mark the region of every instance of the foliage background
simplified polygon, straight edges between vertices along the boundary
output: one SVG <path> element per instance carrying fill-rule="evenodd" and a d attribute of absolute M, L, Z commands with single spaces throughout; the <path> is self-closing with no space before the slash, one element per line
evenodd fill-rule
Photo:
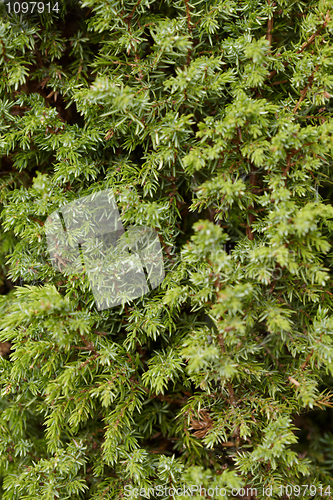
<path fill-rule="evenodd" d="M 330 404 L 333 366 L 332 268 L 332 173 L 333 1 L 255 0 L 87 0 L 59 2 L 59 13 L 8 16 L 3 3 L 0 25 L 0 137 L 1 163 L 0 192 L 2 208 L 0 243 L 1 283 L 1 360 L 0 468 L 3 499 L 108 499 L 125 497 L 125 486 L 198 484 L 228 489 L 254 485 L 259 489 L 257 498 L 264 498 L 261 488 L 271 486 L 277 499 L 279 485 L 332 485 L 333 435 Z M 127 305 L 97 312 L 85 274 L 67 275 L 59 261 L 59 273 L 49 264 L 43 224 L 48 214 L 74 199 L 112 187 L 125 225 L 147 225 L 159 231 L 168 276 L 157 290 Z M 305 492 L 304 498 L 322 497 Z"/>

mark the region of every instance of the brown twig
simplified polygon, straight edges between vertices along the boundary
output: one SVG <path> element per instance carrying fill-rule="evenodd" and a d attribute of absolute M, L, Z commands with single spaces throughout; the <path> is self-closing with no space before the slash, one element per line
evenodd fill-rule
<path fill-rule="evenodd" d="M 296 54 L 300 54 L 301 53 L 313 43 L 316 38 L 320 33 L 327 25 L 331 18 L 330 17 L 329 12 L 327 12 L 325 16 L 325 21 L 318 29 L 314 34 L 309 37 L 309 38 L 296 53 Z M 277 74 L 277 70 L 272 70 L 268 75 L 267 79 L 270 79 Z M 283 63 L 286 68 L 290 63 L 286 61 Z"/>
<path fill-rule="evenodd" d="M 294 115 L 297 111 L 300 105 L 303 101 L 304 100 L 307 93 L 308 87 L 307 85 L 301 92 L 301 96 L 299 100 L 293 110 Z"/>
<path fill-rule="evenodd" d="M 306 48 L 312 44 L 315 39 L 320 33 L 322 29 L 326 27 L 328 23 L 331 19 L 330 20 L 329 12 L 327 12 L 325 16 L 325 21 L 314 34 L 309 37 L 309 38 L 302 46 L 297 52 L 298 54 L 303 52 Z"/>
<path fill-rule="evenodd" d="M 32 220 L 40 224 L 40 226 L 44 226 L 44 222 L 41 221 L 33 217 L 31 217 L 31 221 Z"/>
<path fill-rule="evenodd" d="M 254 221 L 255 221 L 255 217 L 253 213 L 249 213 L 248 220 L 248 222 L 246 226 L 246 234 L 249 240 L 252 241 L 254 238 L 254 234 L 251 227 Z M 249 209 L 253 209 L 253 206 L 250 206 Z"/>
<path fill-rule="evenodd" d="M 306 367 L 312 355 L 313 355 L 314 349 L 312 349 L 310 353 L 308 355 L 305 361 L 301 366 L 301 370 L 303 371 Z"/>
<path fill-rule="evenodd" d="M 231 404 L 235 407 L 237 403 L 236 404 L 236 400 L 234 390 L 230 382 L 228 382 L 227 385 L 228 390 L 230 398 L 230 400 Z"/>
<path fill-rule="evenodd" d="M 187 24 L 189 32 L 192 36 L 192 34 L 191 18 L 190 11 L 188 1 L 189 0 L 183 0 L 185 1 L 186 11 Z"/>
<path fill-rule="evenodd" d="M 236 405 L 236 400 L 233 388 L 230 382 L 228 381 L 226 385 L 227 389 L 228 389 L 230 401 L 233 406 L 235 407 Z M 221 348 L 221 351 L 223 355 L 226 353 L 224 340 L 222 332 L 219 336 L 218 341 Z"/>
<path fill-rule="evenodd" d="M 289 82 L 288 81 L 286 78 L 285 80 L 277 81 L 278 82 L 273 82 L 272 85 L 277 85 L 285 83 Z"/>
<path fill-rule="evenodd" d="M 192 34 L 191 17 L 190 10 L 188 0 L 183 0 L 185 1 L 186 13 L 187 22 L 188 30 L 192 38 Z M 190 65 L 191 57 L 191 50 L 189 47 L 187 55 L 187 63 L 188 67 Z"/>
<path fill-rule="evenodd" d="M 301 91 L 301 96 L 299 100 L 294 108 L 293 113 L 295 114 L 297 111 L 301 103 L 302 103 L 306 96 L 308 89 L 312 87 L 312 85 L 314 77 L 314 72 L 317 72 L 318 68 L 318 65 L 317 65 L 311 75 L 308 81 L 308 85 Z"/>
<path fill-rule="evenodd" d="M 254 210 L 255 210 L 254 204 L 248 207 L 250 208 L 249 209 L 248 222 L 246 226 L 246 233 L 248 238 L 252 241 L 254 238 L 254 234 L 251 227 L 256 218 L 255 214 L 249 211 Z M 250 176 L 251 191 L 254 193 L 257 193 L 257 189 L 254 187 L 258 184 L 257 183 L 256 169 L 255 169 L 251 171 Z"/>
<path fill-rule="evenodd" d="M 273 21 L 273 15 L 272 17 L 268 19 L 267 28 L 267 33 L 266 38 L 271 46 L 272 44 L 272 39 Z M 269 6 L 271 4 L 271 0 L 267 0 Z"/>
<path fill-rule="evenodd" d="M 140 4 L 142 0 L 137 0 L 137 3 L 136 3 L 128 17 L 126 19 L 128 22 L 128 26 L 130 26 L 130 23 L 135 11 Z"/>

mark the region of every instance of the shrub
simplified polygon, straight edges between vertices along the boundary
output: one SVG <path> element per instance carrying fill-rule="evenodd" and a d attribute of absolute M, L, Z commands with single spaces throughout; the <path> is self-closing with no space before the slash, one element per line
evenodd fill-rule
<path fill-rule="evenodd" d="M 314 485 L 301 491 L 302 498 L 322 497 L 332 487 L 333 441 L 330 404 L 333 366 L 332 264 L 332 174 L 333 0 L 256 0 L 88 0 L 58 3 L 59 11 L 23 13 L 8 13 L 10 1 L 2 5 L 0 40 L 1 255 L 1 360 L 0 469 L 3 500 L 139 498 L 149 486 L 153 497 L 174 495 L 167 488 L 197 485 L 192 497 L 213 496 L 208 488 L 219 488 L 221 498 L 241 497 L 274 498 L 297 496 L 297 486 Z M 58 270 L 50 264 L 45 231 L 47 217 L 64 205 L 111 188 L 124 226 L 146 226 L 157 231 L 161 244 L 166 275 L 161 285 L 143 296 L 111 308 L 98 310 L 84 269 L 71 272 L 59 261 Z M 246 496 L 246 487 L 258 489 Z"/>

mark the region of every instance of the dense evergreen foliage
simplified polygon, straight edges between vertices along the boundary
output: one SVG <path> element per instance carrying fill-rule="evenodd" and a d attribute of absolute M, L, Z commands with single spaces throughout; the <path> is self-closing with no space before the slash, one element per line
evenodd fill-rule
<path fill-rule="evenodd" d="M 160 486 L 163 498 L 171 497 L 162 487 L 189 485 L 225 489 L 225 498 L 234 498 L 239 487 L 257 487 L 251 498 L 288 498 L 284 486 L 315 485 L 316 491 L 304 488 L 300 498 L 321 498 L 329 485 L 333 496 L 333 439 L 330 406 L 333 368 L 332 179 L 333 0 L 85 0 L 59 1 L 59 12 L 8 14 L 8 1 L 1 5 L 0 34 L 0 201 L 2 205 L 0 244 L 1 283 L 0 450 L 1 499 L 10 500 L 92 499 L 137 498 L 145 493 L 139 489 Z M 146 225 L 159 233 L 167 276 L 157 289 L 126 304 L 98 312 L 84 271 L 72 274 L 59 261 L 59 271 L 50 265 L 44 226 L 47 216 L 70 202 L 105 189 L 113 189 L 124 226 Z"/>

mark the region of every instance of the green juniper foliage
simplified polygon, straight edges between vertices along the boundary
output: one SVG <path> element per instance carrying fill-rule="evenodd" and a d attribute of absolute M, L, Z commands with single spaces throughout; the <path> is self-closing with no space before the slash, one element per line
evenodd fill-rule
<path fill-rule="evenodd" d="M 333 383 L 333 205 L 332 175 L 333 131 L 333 0 L 77 0 L 61 1 L 58 12 L 8 14 L 7 1 L 1 4 L 0 35 L 0 200 L 2 208 L 0 241 L 1 341 L 5 347 L 0 358 L 0 458 L 1 496 L 4 500 L 107 499 L 144 497 L 143 488 L 161 488 L 163 498 L 171 497 L 165 488 L 195 485 L 225 491 L 224 498 L 234 498 L 241 487 L 257 487 L 256 499 L 268 498 L 262 487 L 272 488 L 271 498 L 288 498 L 281 486 L 315 485 L 316 492 L 304 489 L 301 498 L 333 498 L 333 440 L 331 390 Z M 50 264 L 45 231 L 46 217 L 66 204 L 106 189 L 112 189 L 125 227 L 144 225 L 157 231 L 162 246 L 166 275 L 160 287 L 128 303 L 98 312 L 85 270 L 70 273 L 59 259 L 58 270 Z"/>

